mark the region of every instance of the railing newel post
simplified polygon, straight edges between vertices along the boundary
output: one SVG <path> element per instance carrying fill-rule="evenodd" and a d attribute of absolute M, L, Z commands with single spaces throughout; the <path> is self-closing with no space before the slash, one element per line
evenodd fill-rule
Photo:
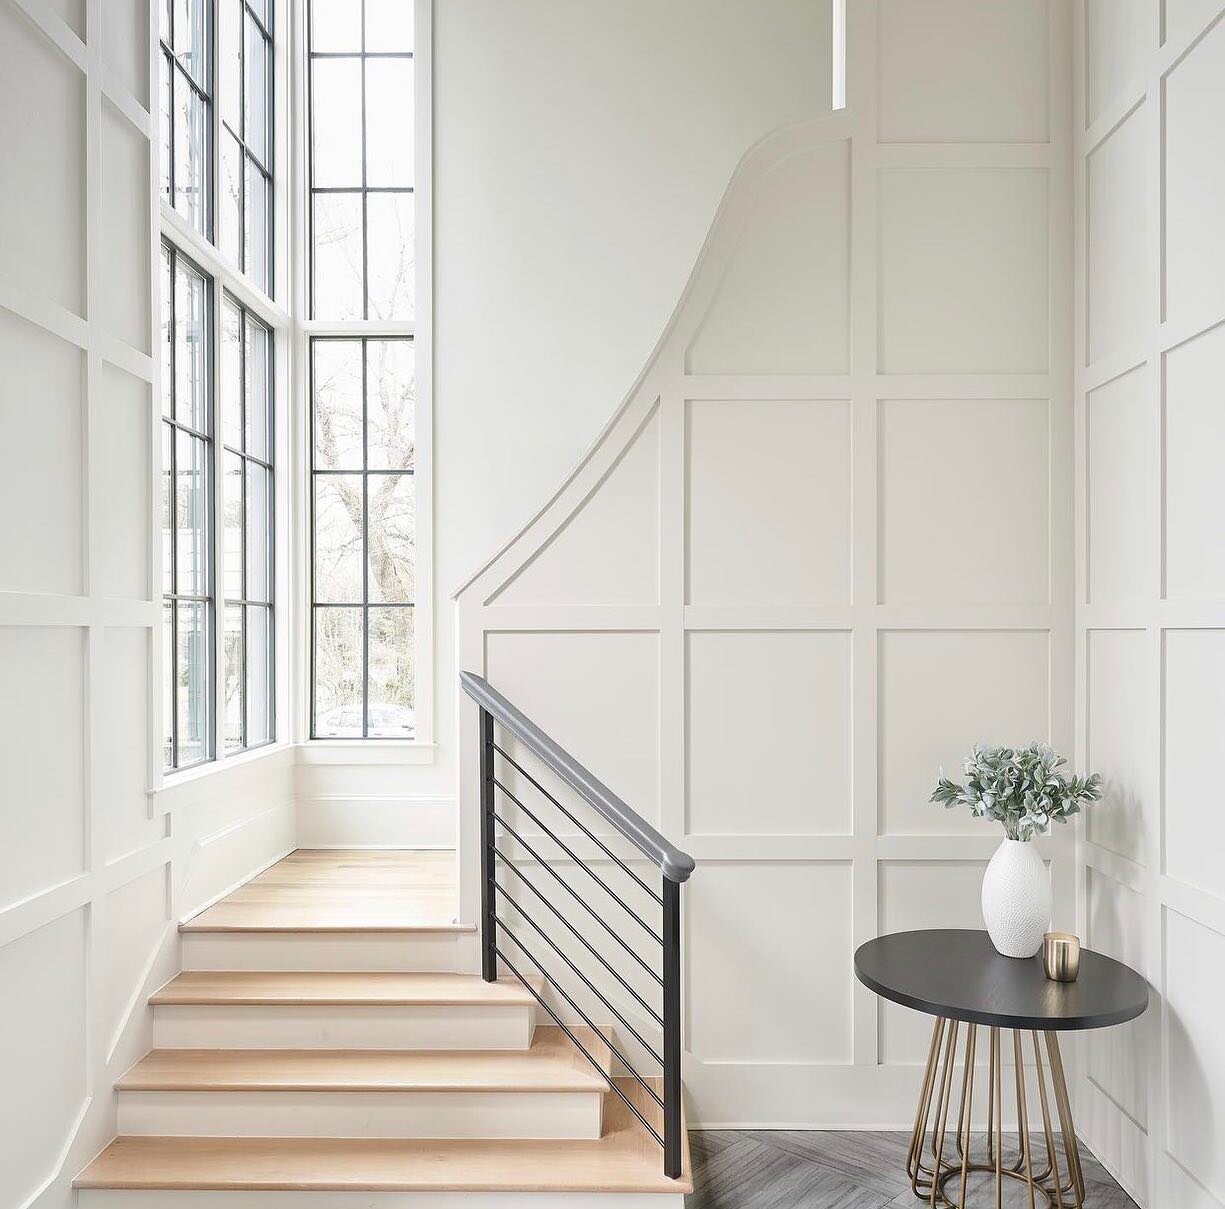
<path fill-rule="evenodd" d="M 683 1168 L 681 1053 L 681 953 L 680 884 L 665 875 L 663 882 L 663 1005 L 664 1161 L 665 1175 L 669 1178 L 680 1178 Z"/>
<path fill-rule="evenodd" d="M 480 744 L 481 852 L 481 923 L 482 975 L 485 982 L 496 981 L 498 968 L 496 921 L 495 843 L 494 812 L 495 808 L 494 759 L 494 718 L 484 707 L 479 707 Z"/>

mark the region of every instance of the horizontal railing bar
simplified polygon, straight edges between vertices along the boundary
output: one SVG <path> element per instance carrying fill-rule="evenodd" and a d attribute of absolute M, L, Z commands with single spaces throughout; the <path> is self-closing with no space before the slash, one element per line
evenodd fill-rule
<path fill-rule="evenodd" d="M 510 904 L 536 933 L 583 983 L 587 988 L 617 1019 L 643 1048 L 654 1058 L 662 1069 L 664 1063 L 663 1056 L 649 1043 L 608 998 L 604 996 L 578 967 L 561 949 L 553 939 L 547 935 L 536 921 L 512 898 L 503 894 L 504 901 Z M 508 926 L 495 913 L 495 919 L 504 929 Z"/>
<path fill-rule="evenodd" d="M 552 988 L 560 994 L 590 1029 L 600 1037 L 610 1052 L 655 1101 L 660 1108 L 664 1108 L 664 1100 L 628 1060 L 618 1048 L 592 1020 L 567 991 L 542 964 L 531 951 L 504 921 L 499 921 L 503 930 L 539 971 Z"/>
<path fill-rule="evenodd" d="M 662 1029 L 664 1020 L 607 960 L 558 910 L 526 876 L 512 863 L 506 862 L 506 866 L 541 902 L 592 956 L 596 958 L 601 964 L 653 1019 Z M 495 878 L 494 885 L 503 896 L 514 902 L 509 893 Z"/>
<path fill-rule="evenodd" d="M 491 811 L 493 819 L 525 849 L 534 860 L 544 868 L 567 892 L 604 930 L 622 949 L 662 986 L 662 979 L 642 957 L 616 932 L 607 923 L 550 864 L 541 857 L 530 844 L 521 837 L 496 811 Z M 511 863 L 505 855 L 495 848 L 502 860 Z"/>
<path fill-rule="evenodd" d="M 644 919 L 604 882 L 602 878 L 563 841 L 553 833 L 531 809 L 527 807 L 502 783 L 494 776 L 493 784 L 499 789 L 568 856 L 606 893 L 659 944 L 663 946 L 663 939 Z"/>
<path fill-rule="evenodd" d="M 661 1147 L 665 1147 L 664 1139 L 620 1089 L 613 1078 L 578 1040 L 574 1033 L 560 1018 L 501 950 L 495 946 L 496 953 L 511 972 L 531 994 L 557 1025 L 562 1028 L 578 1048 L 627 1107 L 655 1139 Z M 634 1072 L 634 1077 L 649 1091 L 653 1091 L 641 1077 Z M 597 1033 L 609 1048 L 616 1053 L 603 1034 L 597 1029 Z M 631 1070 L 618 1055 L 619 1060 Z M 516 940 L 522 950 L 522 945 Z"/>
<path fill-rule="evenodd" d="M 675 882 L 684 882 L 695 868 L 693 858 L 678 849 L 544 732 L 482 677 L 463 670 L 460 675 L 464 691 L 513 734 L 584 799 L 628 840 L 659 867 L 664 876 Z"/>
<path fill-rule="evenodd" d="M 592 831 L 571 812 L 529 772 L 495 742 L 493 747 L 505 760 L 523 776 L 571 822 L 576 826 L 649 895 L 662 907 L 663 897 L 650 887 L 646 881 L 618 856 Z"/>

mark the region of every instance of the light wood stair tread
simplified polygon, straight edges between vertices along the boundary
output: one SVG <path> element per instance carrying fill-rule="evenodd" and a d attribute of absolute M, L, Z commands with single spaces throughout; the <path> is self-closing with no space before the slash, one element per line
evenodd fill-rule
<path fill-rule="evenodd" d="M 457 973 L 361 971 L 339 972 L 307 972 L 185 971 L 173 978 L 149 998 L 153 1005 L 322 1005 L 345 1006 L 382 1005 L 529 1005 L 535 1002 L 531 993 L 516 980 L 506 978 L 487 984 L 478 975 Z"/>
<path fill-rule="evenodd" d="M 612 1092 L 606 1095 L 604 1136 L 593 1141 L 334 1138 L 236 1138 L 121 1136 L 110 1143 L 75 1181 L 76 1188 L 105 1189 L 410 1192 L 415 1191 L 620 1192 L 688 1193 L 692 1188 L 690 1158 L 686 1139 L 683 1178 L 669 1181 L 662 1173 L 662 1151 Z M 656 1125 L 659 1111 L 642 1090 L 627 1079 L 618 1081 L 626 1095 Z"/>
<path fill-rule="evenodd" d="M 153 1050 L 117 1081 L 120 1091 L 462 1091 L 603 1091 L 608 1084 L 558 1026 L 537 1026 L 531 1047 L 525 1051 L 191 1050 Z M 575 1028 L 576 1036 L 609 1072 L 611 1054 L 592 1029 Z"/>

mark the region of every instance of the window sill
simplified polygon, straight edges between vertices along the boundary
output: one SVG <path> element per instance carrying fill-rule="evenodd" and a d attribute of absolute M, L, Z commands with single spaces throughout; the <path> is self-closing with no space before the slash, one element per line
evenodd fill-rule
<path fill-rule="evenodd" d="M 219 787 L 224 785 L 226 775 L 239 776 L 246 770 L 258 769 L 261 774 L 293 765 L 295 746 L 286 742 L 276 742 L 186 769 L 164 773 L 162 785 L 148 793 L 152 815 L 165 814 L 174 806 L 201 798 L 218 791 Z"/>
<path fill-rule="evenodd" d="M 298 748 L 298 762 L 307 765 L 432 765 L 436 759 L 437 745 L 433 743 L 393 740 L 370 739 L 330 740 L 304 741 Z"/>

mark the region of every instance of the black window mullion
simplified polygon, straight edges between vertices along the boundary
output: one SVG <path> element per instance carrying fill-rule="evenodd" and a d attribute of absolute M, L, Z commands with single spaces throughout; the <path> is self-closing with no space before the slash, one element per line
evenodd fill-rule
<path fill-rule="evenodd" d="M 367 87 L 366 0 L 361 0 L 361 43 L 362 53 L 360 61 L 361 113 L 362 239 L 363 318 L 369 319 L 369 257 L 368 234 L 368 190 L 367 141 Z M 363 340 L 363 384 L 365 371 L 365 346 Z"/>
<path fill-rule="evenodd" d="M 360 341 L 361 357 L 362 407 L 362 488 L 363 510 L 362 556 L 363 641 L 362 664 L 362 739 L 369 738 L 369 640 L 370 636 L 369 581 L 369 478 L 367 472 L 369 464 L 368 443 L 368 369 L 367 340 L 363 336 Z M 364 42 L 364 18 L 365 0 L 362 0 L 363 16 L 363 46 Z M 364 124 L 364 71 L 363 67 L 363 128 Z M 364 174 L 364 154 L 363 150 L 363 178 Z"/>
<path fill-rule="evenodd" d="M 175 202 L 175 161 L 176 157 L 175 128 L 175 119 L 176 109 L 173 55 L 167 50 L 164 55 L 164 67 L 166 71 L 169 91 L 169 108 L 167 128 L 167 144 L 168 148 L 167 167 L 168 175 L 167 179 L 168 201 L 173 209 Z M 171 9 L 172 37 L 173 35 L 173 3 Z"/>
<path fill-rule="evenodd" d="M 170 465 L 170 479 L 171 611 L 171 768 L 178 768 L 179 762 L 178 687 L 178 606 L 175 597 L 179 587 L 178 556 L 178 501 L 177 434 L 174 424 L 170 423 L 169 459 Z M 168 247 L 168 258 L 170 273 L 170 349 L 169 414 L 171 421 L 177 418 L 178 351 L 177 346 L 177 292 L 178 274 L 177 255 L 173 247 Z M 172 27 L 174 7 L 172 3 L 171 10 Z M 171 131 L 174 126 L 172 109 Z"/>
<path fill-rule="evenodd" d="M 246 181 L 247 106 L 245 5 L 239 4 L 239 60 L 238 73 L 240 144 L 240 230 L 238 237 L 240 269 L 245 273 L 249 273 L 247 258 L 248 199 Z M 245 376 L 241 390 L 245 393 Z M 232 4 L 236 0 L 224 0 Z"/>
<path fill-rule="evenodd" d="M 239 460 L 241 485 L 240 492 L 240 594 L 244 600 L 250 595 L 247 573 L 248 518 L 247 481 L 248 466 L 245 457 L 248 401 L 247 396 L 247 345 L 249 322 L 246 307 L 240 310 L 239 440 L 243 452 Z M 247 663 L 248 659 L 247 634 L 247 611 L 244 605 L 240 610 L 240 677 L 239 681 L 240 705 L 241 745 L 244 749 L 248 742 Z"/>

